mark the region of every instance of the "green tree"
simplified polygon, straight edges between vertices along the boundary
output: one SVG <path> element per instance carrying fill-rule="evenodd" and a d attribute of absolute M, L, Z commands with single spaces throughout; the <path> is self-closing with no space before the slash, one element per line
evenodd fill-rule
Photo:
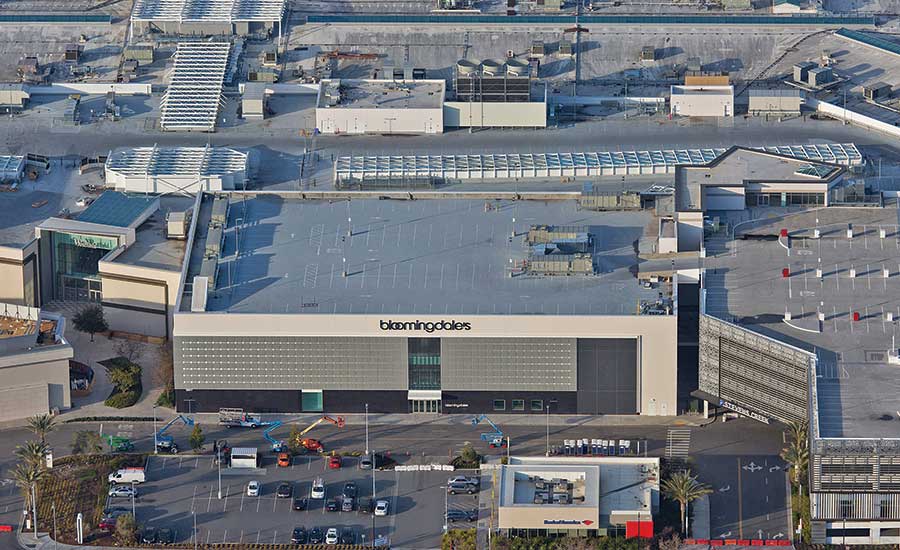
<path fill-rule="evenodd" d="M 44 443 L 40 441 L 28 441 L 24 444 L 16 447 L 15 453 L 23 463 L 32 467 L 42 470 L 45 466 L 45 457 L 49 447 Z"/>
<path fill-rule="evenodd" d="M 122 393 L 128 392 L 135 388 L 140 382 L 141 366 L 130 362 L 124 363 L 119 360 L 111 363 L 107 363 L 105 367 L 109 381 Z"/>
<path fill-rule="evenodd" d="M 40 438 L 41 443 L 46 443 L 46 436 L 56 428 L 55 418 L 48 413 L 31 416 L 27 422 L 29 428 L 34 434 Z"/>
<path fill-rule="evenodd" d="M 460 454 L 460 458 L 462 461 L 470 464 L 478 461 L 478 457 L 477 453 L 473 447 L 469 442 L 466 442 L 461 450 Z"/>
<path fill-rule="evenodd" d="M 691 475 L 691 471 L 688 469 L 676 472 L 662 482 L 661 488 L 664 495 L 669 499 L 678 502 L 680 507 L 681 523 L 681 529 L 685 536 L 687 528 L 686 522 L 687 514 L 687 508 L 690 502 L 711 493 L 711 489 L 697 480 L 696 476 Z"/>
<path fill-rule="evenodd" d="M 73 437 L 72 448 L 72 453 L 77 455 L 80 454 L 100 454 L 103 450 L 103 444 L 101 436 L 97 432 L 86 430 L 76 431 Z"/>
<path fill-rule="evenodd" d="M 205 441 L 205 437 L 199 424 L 195 424 L 193 429 L 189 438 L 189 442 L 192 449 L 196 452 L 200 450 L 203 446 Z"/>
<path fill-rule="evenodd" d="M 32 486 L 35 486 L 35 496 L 37 496 L 36 484 L 44 477 L 45 470 L 23 462 L 18 464 L 12 471 L 12 476 L 17 486 L 21 491 L 25 504 L 25 509 L 32 510 L 31 493 Z"/>
<path fill-rule="evenodd" d="M 104 332 L 108 330 L 108 325 L 105 319 L 102 307 L 98 305 L 93 305 L 84 308 L 74 316 L 73 321 L 75 329 L 81 332 L 90 334 L 90 341 L 94 343 L 94 334 L 100 332 Z"/>
<path fill-rule="evenodd" d="M 126 546 L 131 546 L 137 541 L 137 524 L 133 514 L 127 513 L 116 518 L 115 531 L 115 538 L 119 545 Z"/>
<path fill-rule="evenodd" d="M 800 481 L 808 466 L 809 456 L 808 426 L 806 422 L 793 422 L 788 426 L 787 441 L 780 455 L 782 459 L 791 466 L 792 480 L 795 486 L 799 486 Z"/>
<path fill-rule="evenodd" d="M 302 445 L 302 437 L 300 434 L 301 430 L 295 423 L 291 427 L 287 442 L 288 448 L 291 453 L 295 455 L 304 453 L 305 449 Z"/>

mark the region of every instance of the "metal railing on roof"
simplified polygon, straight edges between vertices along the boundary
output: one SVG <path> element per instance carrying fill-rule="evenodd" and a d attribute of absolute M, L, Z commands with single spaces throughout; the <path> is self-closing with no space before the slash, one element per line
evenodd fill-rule
<path fill-rule="evenodd" d="M 324 14 L 307 16 L 308 23 L 341 23 L 426 24 L 501 24 L 506 25 L 529 24 L 612 24 L 665 25 L 687 24 L 692 25 L 817 26 L 874 25 L 877 19 L 871 16 L 809 15 L 785 16 L 755 15 L 738 16 L 712 15 L 582 15 L 577 17 L 573 15 L 539 15 L 517 16 L 492 15 L 357 15 Z"/>

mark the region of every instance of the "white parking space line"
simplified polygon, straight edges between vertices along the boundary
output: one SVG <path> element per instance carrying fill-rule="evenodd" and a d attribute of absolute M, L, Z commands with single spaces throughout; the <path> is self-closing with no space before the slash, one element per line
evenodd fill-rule
<path fill-rule="evenodd" d="M 195 500 L 197 491 L 197 487 L 195 484 L 191 502 L 191 512 L 193 513 L 195 510 Z"/>
<path fill-rule="evenodd" d="M 211 500 L 213 492 L 213 490 L 211 486 L 210 489 L 208 498 L 208 502 L 207 513 L 210 511 L 211 505 Z"/>
<path fill-rule="evenodd" d="M 262 500 L 261 494 L 257 496 L 257 512 L 259 512 L 259 507 Z"/>
<path fill-rule="evenodd" d="M 242 491 L 241 494 L 241 500 L 240 504 L 239 511 L 242 511 L 243 507 L 243 502 L 245 494 L 245 491 Z"/>
<path fill-rule="evenodd" d="M 243 542 L 243 532 L 244 534 L 243 528 L 240 533 L 240 537 L 239 542 L 241 545 Z"/>
<path fill-rule="evenodd" d="M 226 488 L 224 500 L 223 512 L 227 511 L 227 507 L 228 497 L 230 493 L 230 485 L 227 485 Z"/>
<path fill-rule="evenodd" d="M 257 538 L 256 543 L 258 546 L 259 542 L 260 536 L 260 531 L 257 531 Z"/>
<path fill-rule="evenodd" d="M 206 543 L 208 546 L 210 537 L 211 532 L 209 529 L 207 532 Z"/>
<path fill-rule="evenodd" d="M 277 531 L 274 531 L 273 534 L 273 544 L 277 543 L 276 542 L 277 535 Z"/>
<path fill-rule="evenodd" d="M 225 543 L 227 539 L 227 529 L 225 529 L 223 535 L 223 541 L 221 542 Z"/>
<path fill-rule="evenodd" d="M 278 500 L 277 496 L 274 496 L 273 499 L 273 512 L 275 512 Z"/>

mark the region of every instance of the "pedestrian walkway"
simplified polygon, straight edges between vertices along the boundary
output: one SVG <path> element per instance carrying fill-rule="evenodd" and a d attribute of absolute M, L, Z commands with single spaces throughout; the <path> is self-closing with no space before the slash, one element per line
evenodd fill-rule
<path fill-rule="evenodd" d="M 691 429 L 678 429 L 670 428 L 667 433 L 667 438 L 665 455 L 668 460 L 684 461 L 688 458 L 690 450 L 691 433 Z"/>

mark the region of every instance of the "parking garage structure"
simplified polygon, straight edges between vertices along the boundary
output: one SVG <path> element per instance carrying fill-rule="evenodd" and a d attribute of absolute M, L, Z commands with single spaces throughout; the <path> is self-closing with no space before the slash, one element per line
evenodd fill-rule
<path fill-rule="evenodd" d="M 831 544 L 897 544 L 900 540 L 900 440 L 897 427 L 900 402 L 896 389 L 898 361 L 896 342 L 900 312 L 900 232 L 895 210 L 824 208 L 736 225 L 728 250 L 704 260 L 700 329 L 700 394 L 710 403 L 763 422 L 809 422 L 810 438 L 809 479 L 803 481 L 810 489 L 813 542 Z"/>
<path fill-rule="evenodd" d="M 677 295 L 668 279 L 642 286 L 636 278 L 637 250 L 654 217 L 649 213 L 579 211 L 576 201 L 301 199 L 292 194 L 235 192 L 218 198 L 202 194 L 174 324 L 175 384 L 178 408 L 197 412 L 235 406 L 262 412 L 361 412 L 367 403 L 374 412 L 564 414 L 676 415 Z"/>

